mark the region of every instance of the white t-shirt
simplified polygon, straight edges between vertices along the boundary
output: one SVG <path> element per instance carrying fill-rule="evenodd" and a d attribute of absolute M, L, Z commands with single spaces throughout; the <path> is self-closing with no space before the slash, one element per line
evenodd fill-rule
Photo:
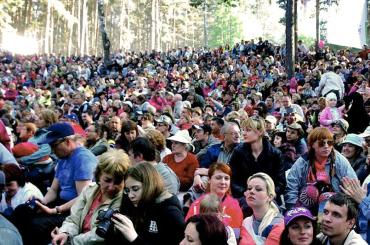
<path fill-rule="evenodd" d="M 24 187 L 21 187 L 16 194 L 12 197 L 10 205 L 14 210 L 18 205 L 23 204 L 27 201 L 33 196 L 37 199 L 43 199 L 43 195 L 39 189 L 36 186 L 29 182 L 27 182 Z M 5 197 L 6 193 L 4 192 L 2 195 L 2 199 L 0 205 L 0 212 L 2 212 L 9 207 L 7 203 L 6 202 Z"/>

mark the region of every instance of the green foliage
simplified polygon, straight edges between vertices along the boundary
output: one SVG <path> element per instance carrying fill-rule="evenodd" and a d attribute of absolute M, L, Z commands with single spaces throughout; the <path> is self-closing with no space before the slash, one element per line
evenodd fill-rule
<path fill-rule="evenodd" d="M 242 24 L 238 17 L 232 14 L 231 7 L 227 7 L 222 5 L 217 8 L 215 15 L 215 21 L 209 25 L 209 39 L 208 46 L 214 48 L 212 47 L 225 46 L 223 45 L 228 44 L 231 46 L 238 40 L 242 39 L 242 35 L 241 28 Z"/>
<path fill-rule="evenodd" d="M 315 39 L 316 38 L 302 35 L 299 35 L 298 38 L 298 40 L 302 40 L 303 44 L 304 44 L 308 47 L 315 46 Z"/>

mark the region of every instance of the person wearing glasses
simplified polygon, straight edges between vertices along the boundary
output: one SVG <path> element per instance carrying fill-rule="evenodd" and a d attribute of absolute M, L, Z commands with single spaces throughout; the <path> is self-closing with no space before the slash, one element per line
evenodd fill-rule
<path fill-rule="evenodd" d="M 114 231 L 106 237 L 106 244 L 156 244 L 167 245 L 178 244 L 182 240 L 185 227 L 185 223 L 180 203 L 177 197 L 165 190 L 163 179 L 153 165 L 147 162 L 143 162 L 131 167 L 125 175 L 125 184 L 124 193 L 119 213 L 114 214 L 112 220 L 114 224 Z"/>
<path fill-rule="evenodd" d="M 65 244 L 69 239 L 74 244 L 104 244 L 104 239 L 96 235 L 96 230 L 98 225 L 97 218 L 100 212 L 109 208 L 116 210 L 121 205 L 122 193 L 124 185 L 124 177 L 130 165 L 130 160 L 127 154 L 122 150 L 117 150 L 113 149 L 99 156 L 99 162 L 95 172 L 95 177 L 96 183 L 93 183 L 84 189 L 83 191 L 72 207 L 70 215 L 65 220 L 60 228 L 56 227 L 51 234 L 52 240 L 52 244 Z"/>
<path fill-rule="evenodd" d="M 317 215 L 319 203 L 329 198 L 334 192 L 337 193 L 341 191 L 340 187 L 342 178 L 346 176 L 357 179 L 356 174 L 346 158 L 340 153 L 333 149 L 334 141 L 332 133 L 326 128 L 319 127 L 312 130 L 308 137 L 308 153 L 298 158 L 291 168 L 287 177 L 287 186 L 285 196 L 285 205 L 287 210 L 289 210 L 293 207 L 298 205 L 306 207 L 315 215 Z"/>
<path fill-rule="evenodd" d="M 54 153 L 58 158 L 55 176 L 48 191 L 42 200 L 36 200 L 36 205 L 38 210 L 36 214 L 28 212 L 26 205 L 21 205 L 15 210 L 14 214 L 16 226 L 20 231 L 24 239 L 25 244 L 48 244 L 50 241 L 50 233 L 56 226 L 60 226 L 66 217 L 69 215 L 70 209 L 84 188 L 90 184 L 93 178 L 93 174 L 97 164 L 97 158 L 88 150 L 77 142 L 75 132 L 71 124 L 67 123 L 56 123 L 47 128 L 48 132 L 42 143 L 49 144 Z"/>
<path fill-rule="evenodd" d="M 243 134 L 244 142 L 237 147 L 236 148 L 233 153 L 230 160 L 230 164 L 233 174 L 231 185 L 232 193 L 235 198 L 241 198 L 246 189 L 246 183 L 248 178 L 254 174 L 259 172 L 263 172 L 271 176 L 274 180 L 276 189 L 274 190 L 279 198 L 284 193 L 286 181 L 285 176 L 284 164 L 283 164 L 281 152 L 270 143 L 265 137 L 265 122 L 264 118 L 258 116 L 254 116 L 242 121 L 241 126 Z"/>

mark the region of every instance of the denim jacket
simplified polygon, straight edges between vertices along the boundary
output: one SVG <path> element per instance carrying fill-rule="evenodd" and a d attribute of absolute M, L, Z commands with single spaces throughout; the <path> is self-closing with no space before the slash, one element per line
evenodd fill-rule
<path fill-rule="evenodd" d="M 359 207 L 359 221 L 358 219 L 359 227 L 359 232 L 363 238 L 364 240 L 365 238 L 368 243 L 370 242 L 370 183 L 368 183 L 367 186 L 367 195 L 360 204 Z"/>
<path fill-rule="evenodd" d="M 306 186 L 309 167 L 308 153 L 298 158 L 297 160 L 293 165 L 288 174 L 287 179 L 287 185 L 285 194 L 285 198 L 286 208 L 289 209 L 293 207 L 297 203 L 298 197 L 302 188 Z M 340 189 L 341 179 L 345 176 L 353 179 L 357 179 L 356 174 L 346 158 L 342 155 L 339 152 L 335 151 L 335 173 L 331 180 L 331 184 L 334 192 L 339 192 L 342 190 Z M 330 162 L 328 161 L 325 166 L 326 171 L 330 176 Z"/>

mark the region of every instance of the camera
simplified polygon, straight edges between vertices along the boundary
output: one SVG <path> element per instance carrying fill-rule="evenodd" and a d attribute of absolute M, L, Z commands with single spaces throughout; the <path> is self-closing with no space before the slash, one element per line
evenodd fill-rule
<path fill-rule="evenodd" d="M 96 231 L 96 234 L 101 237 L 104 238 L 105 238 L 108 232 L 112 226 L 112 222 L 111 219 L 113 216 L 113 214 L 118 213 L 118 210 L 114 210 L 110 208 L 108 209 L 99 211 L 97 219 L 99 221 L 98 224 Z"/>
<path fill-rule="evenodd" d="M 32 199 L 27 201 L 25 204 L 29 209 L 34 210 L 37 208 L 36 199 L 33 197 Z"/>

